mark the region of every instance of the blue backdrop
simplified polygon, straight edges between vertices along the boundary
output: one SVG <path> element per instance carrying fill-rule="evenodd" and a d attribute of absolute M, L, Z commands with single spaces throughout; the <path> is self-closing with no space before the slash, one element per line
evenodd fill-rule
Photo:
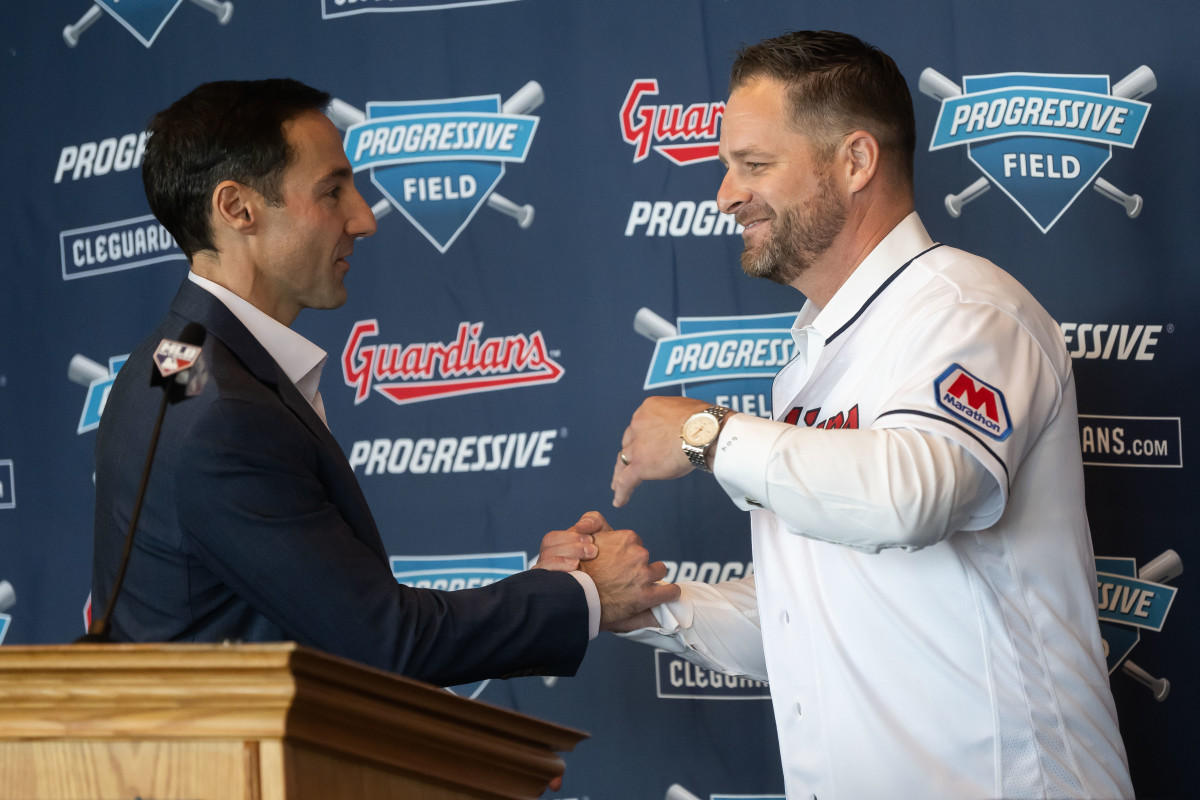
<path fill-rule="evenodd" d="M 1089 508 L 1101 573 L 1100 604 L 1114 687 L 1136 786 L 1143 797 L 1190 797 L 1197 780 L 1197 697 L 1196 544 L 1184 452 L 1192 447 L 1200 332 L 1191 325 L 1200 290 L 1190 229 L 1200 214 L 1196 147 L 1200 9 L 1190 2 L 1056 2 L 677 0 L 439 2 L 435 0 L 64 0 L 56 3 L 8 2 L 0 9 L 3 213 L 0 266 L 0 582 L 0 645 L 69 642 L 82 632 L 89 590 L 95 429 L 113 371 L 160 317 L 187 269 L 179 249 L 149 215 L 139 171 L 148 117 L 203 80 L 291 76 L 331 92 L 361 190 L 379 217 L 378 234 L 358 245 L 342 309 L 301 314 L 296 327 L 331 353 L 321 389 L 329 418 L 371 501 L 399 580 L 461 587 L 524 567 L 542 534 L 599 507 L 616 527 L 635 527 L 677 578 L 716 580 L 749 571 L 748 522 L 704 475 L 641 488 L 627 508 L 613 512 L 607 484 L 623 425 L 645 394 L 685 392 L 765 415 L 776 343 L 803 299 L 791 290 L 745 278 L 736 264 L 742 240 L 712 202 L 723 171 L 714 154 L 729 66 L 737 46 L 800 27 L 846 29 L 889 51 L 910 81 L 918 120 L 917 206 L 934 238 L 983 254 L 1016 275 L 1061 322 L 1078 378 Z M 783 791 L 766 686 L 713 676 L 653 650 L 602 636 L 575 679 L 496 681 L 458 691 L 593 733 L 568 759 L 564 798 L 775 797 Z M 676 337 L 747 348 L 749 367 L 733 372 L 705 357 L 670 363 Z M 433 344 L 455 349 L 461 359 L 421 364 Z"/>

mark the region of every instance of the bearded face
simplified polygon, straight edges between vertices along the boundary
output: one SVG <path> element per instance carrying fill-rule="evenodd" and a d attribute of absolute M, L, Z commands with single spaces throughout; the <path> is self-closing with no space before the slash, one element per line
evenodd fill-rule
<path fill-rule="evenodd" d="M 743 270 L 748 276 L 768 279 L 780 284 L 789 285 L 807 270 L 826 252 L 846 223 L 847 207 L 834 191 L 831 178 L 826 174 L 821 176 L 815 195 L 774 209 L 758 201 L 737 212 L 738 223 L 766 218 L 769 224 L 768 235 L 753 243 L 748 238 L 740 260 Z"/>

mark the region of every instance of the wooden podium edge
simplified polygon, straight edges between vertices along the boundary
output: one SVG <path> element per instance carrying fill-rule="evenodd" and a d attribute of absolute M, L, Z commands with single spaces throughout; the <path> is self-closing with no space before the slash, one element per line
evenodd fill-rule
<path fill-rule="evenodd" d="M 96 739 L 207 739 L 276 740 L 474 790 L 491 797 L 534 797 L 565 768 L 558 752 L 571 750 L 588 734 L 491 705 L 456 696 L 443 689 L 290 643 L 225 645 L 189 644 L 128 644 L 2 647 L 0 655 L 0 740 Z"/>

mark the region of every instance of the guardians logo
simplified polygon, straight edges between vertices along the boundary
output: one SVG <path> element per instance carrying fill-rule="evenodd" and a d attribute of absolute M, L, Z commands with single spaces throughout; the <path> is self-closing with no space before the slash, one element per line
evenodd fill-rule
<path fill-rule="evenodd" d="M 336 98 L 329 107 L 329 117 L 345 134 L 345 150 L 355 172 L 370 170 L 371 180 L 385 197 L 371 208 L 377 219 L 396 208 L 442 253 L 446 252 L 483 204 L 513 218 L 522 229 L 531 226 L 535 209 L 529 204 L 521 206 L 494 192 L 509 162 L 525 162 L 539 119 L 528 115 L 545 100 L 541 85 L 532 80 L 502 104 L 498 95 L 425 101 L 369 102 L 365 113 Z"/>
<path fill-rule="evenodd" d="M 422 556 L 390 556 L 392 572 L 399 583 L 410 587 L 449 591 L 486 586 L 505 577 L 526 570 L 527 558 L 524 552 L 460 555 Z M 483 681 L 448 688 L 454 693 L 474 699 L 483 691 L 489 681 Z"/>
<path fill-rule="evenodd" d="M 694 103 L 686 107 L 679 104 L 661 105 L 646 103 L 645 98 L 659 95 L 658 79 L 637 79 L 632 83 L 620 110 L 620 122 L 623 140 L 635 148 L 633 163 L 643 161 L 652 149 L 676 165 L 686 165 L 718 159 L 718 128 L 725 109 L 724 102 Z"/>
<path fill-rule="evenodd" d="M 683 396 L 699 398 L 738 411 L 769 418 L 771 414 L 769 396 L 773 376 L 796 355 L 796 347 L 790 332 L 796 314 L 759 315 L 738 317 L 683 317 L 674 325 L 646 307 L 635 314 L 634 330 L 656 343 L 644 384 L 646 390 L 680 384 Z"/>
<path fill-rule="evenodd" d="M 106 12 L 125 28 L 147 48 L 151 46 L 163 28 L 184 0 L 92 0 L 93 4 L 75 23 L 67 25 L 63 31 L 63 37 L 68 47 L 76 47 L 83 33 L 89 28 Z M 191 3 L 213 14 L 220 25 L 226 25 L 231 19 L 234 9 L 233 2 L 213 0 L 191 0 Z"/>
<path fill-rule="evenodd" d="M 1133 558 L 1096 557 L 1099 620 L 1105 655 L 1110 675 L 1119 667 L 1125 675 L 1146 686 L 1160 702 L 1166 699 L 1171 683 L 1165 678 L 1156 678 L 1127 658 L 1140 639 L 1142 630 L 1161 631 L 1178 589 L 1165 584 L 1183 572 L 1182 558 L 1173 550 L 1167 550 L 1138 569 Z"/>
<path fill-rule="evenodd" d="M 566 372 L 551 356 L 540 330 L 528 336 L 521 334 L 481 339 L 484 322 L 461 322 L 453 343 L 425 342 L 402 344 L 366 344 L 363 340 L 379 333 L 377 319 L 356 322 L 342 354 L 342 365 L 345 384 L 355 389 L 355 405 L 365 402 L 371 388 L 398 404 L 540 384 L 557 382 Z"/>
<path fill-rule="evenodd" d="M 985 175 L 957 194 L 946 195 L 945 208 L 952 217 L 960 216 L 965 205 L 997 185 L 1045 234 L 1088 186 L 1123 207 L 1130 218 L 1138 217 L 1143 205 L 1141 196 L 1127 194 L 1098 175 L 1112 155 L 1112 147 L 1134 148 L 1150 107 L 1137 99 L 1156 89 L 1156 79 L 1151 69 L 1143 65 L 1109 89 L 1109 76 L 1024 73 L 1005 73 L 964 77 L 962 88 L 930 67 L 923 71 L 919 81 L 920 91 L 942 103 L 930 146 L 931 151 L 966 145 L 969 158 Z"/>

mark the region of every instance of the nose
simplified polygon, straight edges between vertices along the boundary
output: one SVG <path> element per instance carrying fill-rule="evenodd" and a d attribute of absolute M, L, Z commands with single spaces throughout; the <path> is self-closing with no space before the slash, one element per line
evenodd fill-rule
<path fill-rule="evenodd" d="M 355 205 L 347 224 L 347 233 L 355 237 L 368 237 L 374 234 L 378 228 L 373 211 L 355 187 L 354 191 Z"/>
<path fill-rule="evenodd" d="M 722 213 L 731 214 L 735 213 L 740 207 L 748 202 L 750 198 L 749 192 L 738 186 L 737 180 L 734 176 L 734 170 L 728 169 L 725 174 L 717 193 L 717 206 Z"/>

